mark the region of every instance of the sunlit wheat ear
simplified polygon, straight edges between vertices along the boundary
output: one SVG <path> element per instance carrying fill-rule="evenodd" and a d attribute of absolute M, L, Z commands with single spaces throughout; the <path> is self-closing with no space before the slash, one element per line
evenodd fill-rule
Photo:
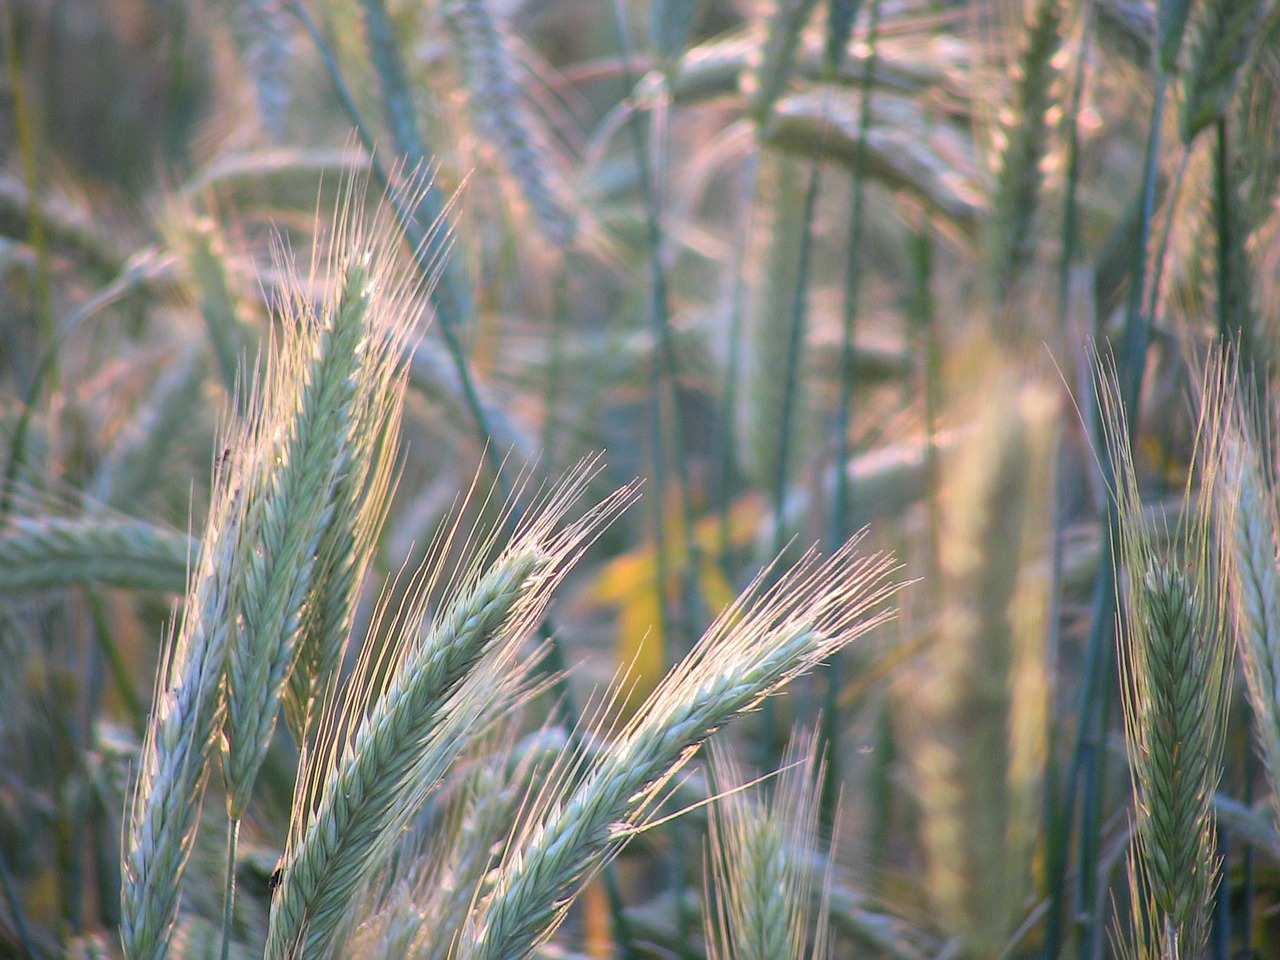
<path fill-rule="evenodd" d="M 1100 375 L 1101 406 L 1111 458 L 1115 466 L 1115 492 L 1119 521 L 1119 591 L 1124 605 L 1119 639 L 1126 738 L 1135 799 L 1138 853 L 1154 904 L 1159 908 L 1159 939 L 1185 956 L 1197 955 L 1207 933 L 1208 909 L 1219 866 L 1211 801 L 1221 775 L 1231 663 L 1227 584 L 1222 572 L 1226 556 L 1215 530 L 1212 501 L 1220 455 L 1218 446 L 1223 400 L 1234 385 L 1215 365 L 1203 384 L 1195 463 L 1200 486 L 1185 491 L 1189 509 L 1170 556 L 1158 556 L 1145 529 L 1129 437 L 1113 372 Z"/>
<path fill-rule="evenodd" d="M 608 747 L 590 758 L 568 763 L 562 782 L 545 785 L 494 877 L 493 890 L 469 918 L 454 956 L 460 960 L 514 960 L 530 956 L 554 931 L 583 884 L 646 823 L 665 784 L 706 738 L 741 712 L 752 709 L 781 686 L 891 616 L 885 603 L 898 587 L 894 562 L 885 555 L 858 556 L 852 543 L 823 564 L 811 558 L 763 593 L 759 583 L 720 617 L 686 659 L 669 674 Z"/>
<path fill-rule="evenodd" d="M 561 738 L 554 758 L 539 750 L 513 757 L 512 728 L 499 735 L 496 749 L 486 744 L 449 777 L 460 789 L 445 813 L 396 859 L 395 876 L 386 884 L 387 894 L 369 898 L 369 908 L 361 907 L 354 918 L 360 926 L 342 952 L 348 957 L 411 958 L 415 960 L 447 960 L 471 907 L 486 888 L 486 878 L 498 852 L 504 847 L 529 785 L 563 752 L 564 742 Z"/>
<path fill-rule="evenodd" d="M 1255 733 L 1271 789 L 1274 814 L 1280 818 L 1280 696 L 1280 575 L 1277 571 L 1277 558 L 1280 554 L 1280 521 L 1275 488 L 1264 472 L 1252 419 L 1239 399 L 1226 410 L 1222 473 L 1219 479 L 1219 495 L 1231 507 L 1228 527 L 1232 549 L 1228 568 L 1238 620 L 1237 641 L 1254 717 Z"/>
<path fill-rule="evenodd" d="M 941 460 L 939 582 L 931 586 L 939 600 L 931 644 L 905 688 L 906 745 L 920 806 L 920 834 L 927 861 L 926 886 L 932 905 L 974 956 L 999 954 L 1022 919 L 1031 878 L 1045 745 L 1047 668 L 1045 642 L 1050 592 L 1047 564 L 1052 497 L 1053 447 L 1058 408 L 1054 394 L 1043 385 L 1023 385 L 1024 377 L 990 364 L 992 353 L 984 350 L 984 387 L 967 399 L 978 411 L 959 443 Z"/>
<path fill-rule="evenodd" d="M 364 230 L 349 206 L 341 211 L 330 268 L 337 289 L 316 307 L 300 282 L 284 306 L 286 330 L 267 364 L 264 389 L 250 416 L 252 443 L 230 455 L 244 458 L 246 531 L 237 554 L 236 634 L 229 650 L 223 764 L 232 818 L 241 817 L 274 731 L 284 689 L 302 647 L 304 670 L 289 699 L 295 734 L 300 734 L 315 686 L 331 675 L 339 659 L 355 599 L 355 572 L 361 572 L 380 522 L 388 481 L 385 446 L 393 441 L 403 386 L 404 341 L 416 317 L 410 297 L 414 289 L 397 275 L 387 235 Z"/>
<path fill-rule="evenodd" d="M 449 601 L 424 631 L 429 590 L 444 573 L 426 567 L 412 586 L 406 608 L 396 613 L 396 643 L 375 658 L 368 650 L 347 691 L 332 704 L 317 741 L 326 747 L 310 760 L 296 794 L 291 833 L 272 905 L 267 957 L 320 956 L 328 949 L 352 900 L 414 808 L 435 788 L 449 763 L 485 728 L 478 720 L 494 712 L 503 684 L 477 682 L 478 670 L 491 671 L 511 657 L 540 618 L 556 585 L 595 534 L 630 498 L 630 491 L 621 491 L 562 530 L 557 529 L 591 473 L 586 467 L 575 473 L 530 515 L 519 534 L 486 569 L 480 564 L 493 543 L 472 544 L 471 566 L 448 574 Z M 375 700 L 372 696 L 374 683 L 388 670 L 390 675 Z"/>
<path fill-rule="evenodd" d="M 719 795 L 711 806 L 707 849 L 708 870 L 705 926 L 708 933 L 708 956 L 713 960 L 803 960 L 813 926 L 812 891 L 818 832 L 819 794 L 824 764 L 818 760 L 815 736 L 795 736 L 784 756 L 777 782 L 739 790 L 747 782 L 741 768 L 718 752 L 713 752 L 712 765 Z M 811 957 L 825 957 L 825 924 L 818 925 Z M 766 801 L 765 790 L 773 791 Z"/>
<path fill-rule="evenodd" d="M 178 626 L 166 646 L 156 681 L 156 697 L 143 749 L 124 842 L 122 881 L 121 937 L 125 955 L 130 960 L 153 960 L 166 956 L 178 908 L 183 874 L 194 842 L 210 757 L 218 738 L 222 715 L 226 654 L 235 626 L 232 610 L 241 540 L 247 536 L 240 489 L 241 473 L 232 469 L 216 488 Z M 231 446 L 249 442 L 248 429 L 232 429 L 226 438 Z"/>

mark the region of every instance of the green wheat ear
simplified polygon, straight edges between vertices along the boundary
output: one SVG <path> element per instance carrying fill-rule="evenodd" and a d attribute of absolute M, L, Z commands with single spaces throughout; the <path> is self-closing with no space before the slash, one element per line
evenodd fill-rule
<path fill-rule="evenodd" d="M 1199 485 L 1189 476 L 1185 498 L 1190 505 L 1167 554 L 1159 553 L 1142 521 L 1142 509 L 1130 441 L 1113 370 L 1100 374 L 1100 403 L 1114 472 L 1118 525 L 1118 592 L 1123 602 L 1119 639 L 1125 730 L 1135 802 L 1136 867 L 1158 913 L 1153 932 L 1165 956 L 1195 956 L 1206 941 L 1210 904 L 1220 865 L 1211 802 L 1222 771 L 1231 662 L 1224 547 L 1215 530 L 1214 487 L 1220 464 L 1219 420 L 1234 383 L 1216 361 L 1210 365 L 1203 384 L 1197 445 L 1193 458 Z"/>
<path fill-rule="evenodd" d="M 826 956 L 825 917 L 813 917 L 812 890 L 817 866 L 819 797 L 825 764 L 818 757 L 816 737 L 798 731 L 784 755 L 777 781 L 768 797 L 760 784 L 750 788 L 743 770 L 718 750 L 713 750 L 711 764 L 720 794 L 711 806 L 707 844 L 707 889 L 705 926 L 708 933 L 708 956 L 713 960 L 789 960 Z M 810 930 L 817 924 L 812 952 L 806 954 Z M 824 912 L 825 902 L 817 904 Z"/>

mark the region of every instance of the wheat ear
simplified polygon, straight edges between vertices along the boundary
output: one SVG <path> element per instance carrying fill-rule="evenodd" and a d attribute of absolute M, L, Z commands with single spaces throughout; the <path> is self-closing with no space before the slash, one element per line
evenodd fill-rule
<path fill-rule="evenodd" d="M 1046 147 L 1047 133 L 1046 114 L 1051 103 L 1051 91 L 1056 75 L 1054 60 L 1060 45 L 1061 0 L 1038 0 L 1025 31 L 1025 47 L 1021 57 L 1011 118 L 1005 125 L 989 224 L 988 259 L 994 302 L 999 304 L 1019 270 L 1031 257 L 1030 235 L 1042 179 L 1041 166 Z"/>
<path fill-rule="evenodd" d="M 584 882 L 617 852 L 641 826 L 667 780 L 713 732 L 834 651 L 850 643 L 889 615 L 885 609 L 873 612 L 895 589 L 892 561 L 881 554 L 859 559 L 850 545 L 824 564 L 806 563 L 753 601 L 749 593 L 720 617 L 687 658 L 666 677 L 612 745 L 594 758 L 578 787 L 546 791 L 497 873 L 492 894 L 470 917 L 454 956 L 461 960 L 515 960 L 527 957 L 552 934 Z"/>
<path fill-rule="evenodd" d="M 532 212 L 535 223 L 549 241 L 562 248 L 572 241 L 575 230 L 575 216 L 558 189 L 559 176 L 550 166 L 546 150 L 539 143 L 524 109 L 507 30 L 488 0 L 448 0 L 443 5 L 444 19 L 455 41 L 472 118 L 478 133 L 492 143 Z"/>
<path fill-rule="evenodd" d="M 1018 923 L 1031 874 L 1038 808 L 1038 786 L 1044 751 L 1046 663 L 1044 640 L 1050 592 L 1041 561 L 1047 549 L 1055 413 L 1054 395 L 1042 386 L 1022 386 L 1009 370 L 988 374 L 979 413 L 956 447 L 943 459 L 939 555 L 941 579 L 936 587 L 941 601 L 934 640 L 910 688 L 910 752 L 920 804 L 920 832 L 927 860 L 926 886 L 933 904 L 975 955 L 998 954 Z"/>
<path fill-rule="evenodd" d="M 824 765 L 818 759 L 815 736 L 799 735 L 788 746 L 772 798 L 766 802 L 760 788 L 741 789 L 746 780 L 740 768 L 718 752 L 713 752 L 712 767 L 717 787 L 722 793 L 711 806 L 707 844 L 707 905 L 708 957 L 714 960 L 803 960 L 811 927 L 811 889 L 814 882 L 820 789 Z M 812 957 L 822 957 L 823 931 L 820 927 Z"/>
<path fill-rule="evenodd" d="M 243 519 L 238 492 L 239 472 L 231 472 L 215 492 L 204 534 L 199 561 L 189 587 L 180 626 L 168 644 L 157 679 L 155 699 L 133 795 L 123 857 L 121 936 L 127 960 L 158 960 L 166 956 L 177 912 L 183 874 L 194 841 L 210 756 L 216 743 L 223 710 L 222 688 L 226 653 L 235 625 L 231 612 Z M 248 440 L 242 429 L 229 436 L 232 444 Z"/>
<path fill-rule="evenodd" d="M 1255 734 L 1272 791 L 1273 810 L 1280 816 L 1280 626 L 1280 575 L 1277 571 L 1277 559 L 1280 554 L 1280 519 L 1274 490 L 1265 477 L 1248 418 L 1238 403 L 1227 418 L 1228 434 L 1224 446 L 1224 465 L 1219 494 L 1229 502 L 1238 497 L 1230 518 L 1231 560 L 1229 567 L 1239 624 L 1237 642 L 1254 716 Z"/>
<path fill-rule="evenodd" d="M 1192 27 L 1188 63 L 1181 80 L 1183 95 L 1180 112 L 1180 123 L 1184 142 L 1190 144 L 1198 134 L 1221 116 L 1240 82 L 1268 5 L 1257 0 L 1209 0 L 1201 5 Z"/>
<path fill-rule="evenodd" d="M 0 590 L 39 589 L 90 583 L 128 588 L 180 592 L 185 588 L 188 565 L 195 552 L 195 544 L 190 537 L 144 521 L 105 516 L 95 517 L 24 516 L 10 518 L 0 536 Z"/>
<path fill-rule="evenodd" d="M 250 508 L 252 535 L 238 557 L 237 600 L 239 627 L 229 653 L 223 764 L 232 819 L 241 817 L 276 724 L 282 689 L 293 663 L 306 593 L 311 580 L 319 538 L 333 513 L 332 492 L 339 475 L 347 470 L 351 447 L 347 431 L 355 409 L 358 371 L 369 342 L 369 270 L 366 262 L 354 261 L 347 266 L 340 303 L 310 331 L 303 326 L 307 318 L 298 318 L 297 338 L 286 342 L 273 370 L 257 429 L 263 441 L 248 455 L 255 475 Z"/>
<path fill-rule="evenodd" d="M 1144 527 L 1128 432 L 1114 379 L 1105 376 L 1100 392 L 1105 426 L 1115 470 L 1124 615 L 1119 640 L 1125 727 L 1136 806 L 1138 858 L 1159 915 L 1158 934 L 1166 949 L 1192 956 L 1202 947 L 1219 863 L 1211 801 L 1221 774 L 1231 667 L 1222 549 L 1213 532 L 1212 493 L 1220 454 L 1216 435 L 1225 397 L 1233 387 L 1217 365 L 1211 365 L 1201 400 L 1200 432 L 1193 462 L 1200 466 L 1200 489 L 1186 491 L 1192 506 L 1181 533 L 1182 556 L 1159 558 Z"/>
<path fill-rule="evenodd" d="M 493 650 L 507 656 L 540 617 L 551 593 L 587 538 L 627 500 L 626 492 L 611 498 L 561 534 L 552 533 L 584 479 L 580 472 L 558 493 L 512 545 L 481 575 L 472 569 L 456 586 L 452 600 L 424 638 L 414 641 L 425 609 L 426 591 L 421 588 L 403 620 L 402 655 L 382 693 L 347 735 L 336 738 L 328 756 L 312 767 L 295 800 L 294 825 L 271 911 L 266 957 L 318 956 L 331 944 L 351 900 L 411 810 L 437 784 L 448 764 L 477 733 L 476 721 L 493 705 L 494 690 L 475 685 L 450 713 L 449 702 Z M 383 664 L 366 659 L 353 688 L 331 723 L 349 723 Z"/>

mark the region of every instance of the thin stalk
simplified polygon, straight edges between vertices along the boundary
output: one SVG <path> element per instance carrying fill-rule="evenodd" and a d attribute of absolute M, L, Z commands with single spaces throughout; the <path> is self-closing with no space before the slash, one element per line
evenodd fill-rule
<path fill-rule="evenodd" d="M 1086 657 L 1086 679 L 1081 692 L 1080 725 L 1068 791 L 1067 813 L 1077 784 L 1083 790 L 1079 848 L 1079 915 L 1083 925 L 1079 955 L 1084 960 L 1094 957 L 1100 941 L 1101 925 L 1092 914 L 1097 900 L 1097 861 L 1100 843 L 1102 788 L 1105 771 L 1105 741 L 1110 711 L 1110 678 L 1115 672 L 1115 649 L 1110 637 L 1116 609 L 1114 574 L 1119 521 L 1114 493 L 1108 492 L 1106 503 L 1107 548 L 1099 559 L 1094 595 L 1093 617 Z M 1168 77 L 1162 69 L 1158 75 L 1144 169 L 1141 217 L 1132 260 L 1123 337 L 1119 362 L 1122 412 L 1128 423 L 1138 423 L 1140 396 L 1150 338 L 1152 317 L 1143 313 L 1147 258 L 1159 165 L 1159 147 Z M 1095 420 L 1095 450 L 1103 476 L 1103 490 L 1113 491 L 1114 472 Z"/>
<path fill-rule="evenodd" d="M 1126 306 L 1125 325 L 1120 361 L 1123 413 L 1129 423 L 1138 423 L 1140 394 L 1153 317 L 1142 312 L 1143 298 L 1146 292 L 1147 254 L 1154 211 L 1159 164 L 1159 149 L 1168 80 L 1167 74 L 1161 71 L 1157 80 L 1151 126 L 1146 152 L 1142 193 L 1142 212 L 1135 244 Z"/>
<path fill-rule="evenodd" d="M 56 332 L 52 309 L 49 252 L 44 230 L 43 214 L 39 201 L 38 162 L 35 130 L 22 67 L 23 55 L 18 38 L 14 12 L 14 0 L 4 0 L 4 43 L 15 130 L 24 184 L 28 197 L 28 239 L 36 258 L 36 279 L 35 290 L 37 317 L 43 349 L 55 357 L 47 373 L 50 396 L 57 392 L 58 378 L 56 360 Z"/>
<path fill-rule="evenodd" d="M 1225 342 L 1235 339 L 1242 369 L 1250 370 L 1251 352 L 1245 338 L 1245 330 L 1233 322 L 1229 308 L 1232 280 L 1229 247 L 1231 210 L 1230 205 L 1231 189 L 1228 176 L 1228 145 L 1225 115 L 1219 117 L 1215 125 L 1216 135 L 1214 154 L 1214 178 L 1217 281 L 1217 327 L 1219 337 Z"/>
<path fill-rule="evenodd" d="M 650 269 L 650 298 L 649 313 L 656 351 L 652 365 L 650 408 L 651 453 L 656 491 L 654 515 L 656 586 L 666 661 L 672 665 L 692 645 L 696 630 L 693 613 L 701 553 L 695 537 L 689 475 L 680 412 L 678 386 L 678 366 L 670 322 L 667 280 L 662 260 L 663 236 L 659 188 L 639 121 L 639 114 L 633 115 L 628 124 L 643 194 Z M 666 541 L 665 498 L 667 485 L 665 440 L 668 428 L 676 463 L 676 477 L 689 575 L 683 593 L 681 625 L 683 635 L 677 640 L 666 591 L 670 568 L 670 546 Z M 626 12 L 620 0 L 615 0 L 613 8 L 627 90 L 635 90 L 636 81 L 632 66 L 632 48 Z M 676 895 L 677 921 L 683 934 L 693 924 L 681 894 L 685 885 L 683 859 L 678 853 L 671 858 L 671 885 Z M 659 174 L 669 153 L 667 138 L 669 127 L 663 122 L 657 142 Z M 635 956 L 633 943 L 620 942 L 624 956 L 629 960 Z M 687 956 L 689 937 L 680 936 L 682 956 Z M 663 422 L 664 394 L 670 414 Z M 621 934 L 625 929 L 615 924 L 615 932 Z"/>
<path fill-rule="evenodd" d="M 227 844 L 227 863 L 224 886 L 224 908 L 221 945 L 221 960 L 229 960 L 234 912 L 235 890 L 235 867 L 240 825 L 240 817 L 230 817 L 228 821 Z"/>
<path fill-rule="evenodd" d="M 134 730 L 140 740 L 145 735 L 147 720 L 147 708 L 139 696 L 133 681 L 130 667 L 111 636 L 110 626 L 100 591 L 91 588 L 85 591 L 86 600 L 93 623 L 99 648 L 104 658 L 117 692 L 123 702 Z"/>
<path fill-rule="evenodd" d="M 21 944 L 27 956 L 33 958 L 41 956 L 33 940 L 23 905 L 16 888 L 4 854 L 4 849 L 0 846 L 0 884 L 3 888 L 6 904 L 13 922 L 19 943 Z"/>
<path fill-rule="evenodd" d="M 859 260 L 862 241 L 866 175 L 866 141 L 871 119 L 871 96 L 876 66 L 880 20 L 880 0 L 871 0 L 867 44 L 868 54 L 861 85 L 858 136 L 853 169 L 849 236 L 846 253 L 844 295 L 842 309 L 841 385 L 836 424 L 836 484 L 831 523 L 831 544 L 843 543 L 848 535 L 848 518 L 851 511 L 851 495 L 847 466 L 851 453 L 850 438 L 854 383 L 853 371 L 855 331 L 859 302 L 861 274 Z M 825 775 L 821 797 L 822 819 L 825 824 L 833 824 L 840 785 L 838 703 L 841 654 L 837 651 L 822 670 L 825 683 L 823 710 L 823 736 L 827 745 Z"/>
<path fill-rule="evenodd" d="M 820 167 L 816 155 L 812 161 L 802 214 L 802 226 L 785 359 L 783 402 L 778 442 L 779 450 L 773 500 L 774 524 L 771 554 L 776 557 L 783 553 L 787 539 L 785 508 L 797 392 L 799 388 L 799 372 L 801 352 L 806 338 L 808 278 L 812 251 L 812 225 L 820 183 Z M 775 706 L 772 701 L 766 701 L 761 712 L 764 729 L 762 741 L 762 767 L 772 768 L 778 761 L 776 745 L 780 739 Z"/>
<path fill-rule="evenodd" d="M 1062 806 L 1058 797 L 1061 786 L 1061 769 L 1057 717 L 1058 691 L 1053 678 L 1059 677 L 1060 622 L 1063 587 L 1062 571 L 1065 536 L 1065 509 L 1060 497 L 1055 496 L 1050 581 L 1050 605 L 1047 623 L 1048 632 L 1046 662 L 1050 679 L 1046 686 L 1045 731 L 1046 752 L 1043 784 L 1042 813 L 1045 841 L 1045 876 L 1047 908 L 1045 923 L 1045 957 L 1057 957 L 1060 952 L 1062 933 L 1067 848 L 1069 844 L 1071 823 L 1062 819 Z M 1060 446 L 1055 455 L 1054 474 L 1054 491 L 1065 489 L 1062 481 L 1067 471 L 1066 454 Z"/>
<path fill-rule="evenodd" d="M 665 582 L 670 570 L 670 546 L 666 540 L 664 502 L 667 483 L 667 450 L 664 441 L 669 430 L 671 447 L 675 452 L 675 477 L 679 495 L 687 561 L 692 571 L 698 570 L 700 551 L 693 532 L 693 509 L 678 395 L 678 363 L 671 327 L 666 272 L 662 262 L 663 236 L 660 189 L 636 112 L 627 124 L 636 160 L 644 202 L 646 237 L 649 248 L 650 286 L 649 315 L 656 351 L 651 377 L 650 415 L 651 425 L 651 453 L 657 494 L 655 508 L 655 541 L 658 596 L 668 663 L 674 663 L 690 644 L 696 631 L 690 613 L 695 598 L 685 596 L 682 642 L 675 644 Z M 625 10 L 617 0 L 613 6 L 627 89 L 635 90 L 636 80 L 632 65 L 632 48 Z M 659 173 L 669 152 L 667 141 L 669 127 L 663 122 L 657 142 Z M 664 403 L 670 416 L 664 417 Z"/>
<path fill-rule="evenodd" d="M 1080 174 L 1079 163 L 1079 114 L 1083 99 L 1085 77 L 1090 45 L 1093 7 L 1089 6 L 1085 9 L 1080 48 L 1076 60 L 1066 118 L 1066 173 L 1061 243 L 1062 249 L 1059 264 L 1057 303 L 1057 330 L 1059 338 L 1065 338 L 1071 274 L 1079 239 L 1077 194 Z"/>
<path fill-rule="evenodd" d="M 1157 244 L 1153 265 L 1154 269 L 1147 299 L 1146 316 L 1148 325 L 1154 322 L 1159 299 L 1164 263 L 1171 235 L 1178 197 L 1187 171 L 1191 154 L 1190 145 L 1186 145 L 1167 201 L 1167 211 Z"/>
<path fill-rule="evenodd" d="M 565 329 L 571 307 L 569 259 L 572 255 L 571 250 L 566 250 L 560 261 L 553 287 L 553 306 L 549 334 L 549 356 L 544 389 L 544 418 L 542 445 L 542 455 L 547 473 L 550 477 L 558 475 L 556 464 L 556 451 L 560 426 L 559 406 L 561 397 L 561 380 L 564 375 L 563 364 L 563 352 Z"/>
<path fill-rule="evenodd" d="M 745 265 L 749 239 L 754 232 L 756 207 L 753 201 L 758 187 L 761 148 L 754 139 L 744 167 L 744 185 L 741 195 L 746 198 L 745 223 L 735 248 L 732 270 L 733 283 L 731 294 L 728 328 L 728 348 L 722 422 L 719 505 L 719 555 L 722 565 L 727 565 L 731 540 L 730 506 L 737 459 L 734 426 L 734 413 L 737 407 L 742 361 L 743 318 L 745 306 L 746 274 Z"/>

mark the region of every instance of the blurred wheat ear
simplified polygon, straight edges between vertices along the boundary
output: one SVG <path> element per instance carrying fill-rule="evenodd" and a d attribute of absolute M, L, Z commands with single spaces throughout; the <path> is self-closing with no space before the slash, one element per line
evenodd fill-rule
<path fill-rule="evenodd" d="M 1189 477 L 1185 499 L 1190 506 L 1175 539 L 1173 556 L 1159 556 L 1144 525 L 1130 436 L 1113 370 L 1103 370 L 1099 392 L 1105 431 L 1115 472 L 1119 549 L 1118 592 L 1124 601 L 1119 638 L 1125 729 L 1135 799 L 1136 851 L 1131 862 L 1159 915 L 1152 925 L 1157 943 L 1142 946 L 1168 957 L 1197 956 L 1207 938 L 1210 907 L 1220 865 L 1211 803 L 1221 775 L 1232 662 L 1225 546 L 1215 530 L 1214 483 L 1221 465 L 1220 422 L 1235 381 L 1222 364 L 1213 361 L 1202 385 L 1195 463 L 1199 486 Z M 1148 929 L 1135 904 L 1135 937 Z M 1217 510 L 1229 521 L 1234 505 L 1218 501 Z"/>
<path fill-rule="evenodd" d="M 1056 401 L 1043 385 L 1022 386 L 1012 366 L 1001 369 L 998 361 L 982 392 L 983 404 L 956 450 L 943 460 L 939 584 L 933 643 L 912 686 L 914 731 L 907 744 L 921 807 L 921 835 L 928 862 L 926 883 L 931 901 L 976 955 L 999 955 L 1022 918 L 1031 871 L 1046 727 L 1046 627 L 1049 604 L 1047 559 Z"/>
<path fill-rule="evenodd" d="M 1236 638 L 1254 719 L 1255 735 L 1271 790 L 1273 815 L 1280 819 L 1280 703 L 1276 702 L 1280 684 L 1280 575 L 1276 572 L 1280 541 L 1280 516 L 1273 477 L 1267 476 L 1262 450 L 1275 448 L 1270 431 L 1271 406 L 1265 400 L 1254 407 L 1241 398 L 1233 398 L 1223 417 L 1227 433 L 1223 445 L 1223 471 L 1218 483 L 1219 495 L 1235 508 L 1227 514 L 1224 535 L 1231 537 L 1228 570 L 1238 625 Z"/>
<path fill-rule="evenodd" d="M 714 960 L 802 960 L 805 956 L 826 957 L 826 916 L 812 917 L 812 897 L 818 836 L 819 793 L 824 775 L 815 736 L 797 733 L 784 755 L 771 798 L 766 801 L 762 784 L 748 790 L 744 772 L 721 752 L 714 752 L 711 763 L 716 785 L 721 794 L 712 805 L 707 843 L 707 887 L 705 928 L 708 932 L 708 956 Z M 810 930 L 815 931 L 812 951 L 807 951 Z"/>

